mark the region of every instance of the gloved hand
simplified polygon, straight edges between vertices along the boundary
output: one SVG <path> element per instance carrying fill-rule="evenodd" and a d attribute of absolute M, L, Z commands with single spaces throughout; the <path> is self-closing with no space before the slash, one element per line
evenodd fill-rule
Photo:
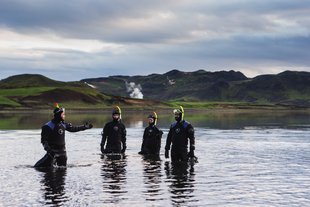
<path fill-rule="evenodd" d="M 167 158 L 168 160 L 169 156 L 169 150 L 165 150 L 165 158 Z"/>
<path fill-rule="evenodd" d="M 91 129 L 93 126 L 91 123 L 87 122 L 84 124 L 85 129 Z"/>

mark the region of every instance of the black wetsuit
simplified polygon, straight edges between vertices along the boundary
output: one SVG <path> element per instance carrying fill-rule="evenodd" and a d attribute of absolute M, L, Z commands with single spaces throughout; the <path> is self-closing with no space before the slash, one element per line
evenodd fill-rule
<path fill-rule="evenodd" d="M 104 153 L 124 153 L 126 149 L 126 129 L 124 124 L 119 120 L 113 120 L 105 125 L 103 130 L 101 144 L 101 152 Z"/>
<path fill-rule="evenodd" d="M 152 124 L 149 125 L 149 126 L 145 128 L 143 136 L 142 147 L 141 145 L 141 150 L 139 153 L 139 154 L 150 155 L 159 155 L 161 144 L 161 139 L 163 132 L 156 127 L 156 125 Z"/>
<path fill-rule="evenodd" d="M 171 143 L 172 143 L 171 152 L 171 160 L 174 161 L 187 161 L 188 159 L 188 140 L 189 138 L 190 146 L 190 150 L 194 150 L 195 148 L 195 144 L 194 129 L 192 125 L 184 120 L 181 120 L 183 121 L 173 123 L 171 126 L 167 137 L 165 149 L 169 151 Z"/>
<path fill-rule="evenodd" d="M 54 165 L 52 164 L 56 164 L 59 166 L 66 166 L 67 162 L 67 159 L 65 143 L 65 132 L 66 130 L 70 132 L 76 132 L 88 129 L 84 125 L 82 126 L 72 126 L 72 124 L 64 122 L 65 121 L 57 121 L 54 119 L 47 123 L 42 127 L 41 138 L 41 142 L 44 148 L 47 152 L 45 156 L 38 161 L 35 165 L 35 167 L 46 167 Z"/>

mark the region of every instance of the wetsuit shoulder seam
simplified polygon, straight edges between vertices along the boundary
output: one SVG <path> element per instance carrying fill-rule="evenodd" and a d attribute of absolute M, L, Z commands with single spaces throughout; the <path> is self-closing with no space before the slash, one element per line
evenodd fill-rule
<path fill-rule="evenodd" d="M 51 129 L 53 130 L 55 126 L 55 124 L 51 121 L 48 122 L 44 125 L 47 126 Z"/>

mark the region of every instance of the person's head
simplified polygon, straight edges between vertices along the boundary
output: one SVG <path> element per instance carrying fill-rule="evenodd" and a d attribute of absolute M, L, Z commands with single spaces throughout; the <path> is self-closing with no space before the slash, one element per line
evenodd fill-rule
<path fill-rule="evenodd" d="M 157 116 L 156 112 L 151 112 L 153 113 L 149 115 L 148 118 L 149 125 L 156 125 L 157 121 Z"/>
<path fill-rule="evenodd" d="M 55 109 L 53 110 L 54 118 L 56 121 L 64 121 L 65 119 L 65 108 L 60 107 L 58 103 L 55 103 Z"/>
<path fill-rule="evenodd" d="M 182 106 L 181 105 L 178 109 L 174 109 L 173 111 L 174 115 L 176 121 L 179 122 L 182 120 L 183 120 L 184 114 L 184 110 Z"/>
<path fill-rule="evenodd" d="M 121 111 L 120 107 L 116 106 L 117 107 L 113 108 L 112 113 L 112 119 L 115 121 L 117 121 L 121 119 Z"/>

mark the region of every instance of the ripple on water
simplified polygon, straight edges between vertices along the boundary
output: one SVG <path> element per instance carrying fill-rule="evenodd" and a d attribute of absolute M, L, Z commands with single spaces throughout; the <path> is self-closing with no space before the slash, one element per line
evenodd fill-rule
<path fill-rule="evenodd" d="M 34 163 L 44 155 L 38 130 L 1 131 L 0 154 L 3 158 L 0 162 L 1 171 L 0 178 L 1 187 L 0 192 L 0 205 L 7 206 L 99 206 L 142 206 L 251 206 L 308 206 L 310 201 L 310 151 L 309 130 L 301 129 L 250 129 L 226 130 L 198 128 L 196 132 L 196 155 L 199 159 L 199 163 L 173 163 L 163 158 L 163 148 L 159 159 L 147 159 L 137 154 L 141 146 L 141 130 L 128 128 L 128 147 L 126 156 L 115 159 L 108 157 L 101 157 L 99 149 L 100 141 L 99 130 L 87 130 L 87 137 L 83 132 L 77 133 L 68 133 L 66 138 L 67 142 L 68 167 L 45 170 L 37 170 L 32 167 Z M 164 138 L 161 146 L 165 145 Z"/>

